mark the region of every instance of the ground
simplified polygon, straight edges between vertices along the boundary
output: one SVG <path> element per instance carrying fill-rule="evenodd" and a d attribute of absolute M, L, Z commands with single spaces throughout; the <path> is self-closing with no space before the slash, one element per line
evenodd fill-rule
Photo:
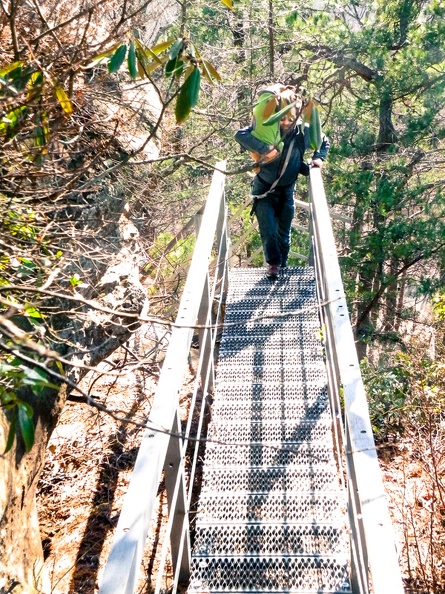
<path fill-rule="evenodd" d="M 46 566 L 53 594 L 92 594 L 97 591 L 101 573 L 111 545 L 113 529 L 116 525 L 142 435 L 143 428 L 117 421 L 109 415 L 82 403 L 68 402 L 48 447 L 45 467 L 39 483 L 38 504 Z M 90 375 L 83 383 L 99 401 L 110 409 L 122 411 L 140 422 L 148 415 L 155 390 L 166 341 L 166 330 L 158 329 L 156 341 L 149 340 L 151 347 L 155 344 L 156 348 L 143 364 L 133 354 L 134 344 L 121 349 L 100 366 L 102 374 Z M 160 539 L 161 524 L 158 520 L 166 515 L 167 504 L 165 490 L 160 486 L 156 516 L 149 533 L 150 546 L 144 561 L 144 579 L 141 583 L 141 591 L 151 592 L 151 579 L 156 562 L 157 544 Z M 194 376 L 189 372 L 180 405 L 185 408 L 188 400 L 188 387 Z"/>

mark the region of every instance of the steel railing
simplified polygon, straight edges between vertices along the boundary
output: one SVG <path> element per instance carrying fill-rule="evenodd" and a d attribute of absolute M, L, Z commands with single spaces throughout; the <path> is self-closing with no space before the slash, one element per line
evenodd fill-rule
<path fill-rule="evenodd" d="M 372 593 L 377 594 L 402 594 L 404 590 L 395 546 L 395 542 L 373 436 L 368 407 L 347 306 L 333 232 L 320 170 L 315 168 L 311 170 L 309 185 L 311 238 L 312 242 L 312 262 L 315 267 L 324 327 L 330 394 L 335 421 L 334 428 L 337 442 L 345 459 L 348 494 L 348 508 L 351 536 L 351 562 L 353 591 L 358 594 Z"/>
<path fill-rule="evenodd" d="M 214 349 L 221 311 L 228 280 L 228 239 L 226 223 L 227 219 L 224 195 L 225 162 L 219 162 L 213 177 L 192 260 L 149 417 L 116 529 L 114 540 L 101 581 L 100 594 L 133 594 L 137 587 L 147 535 L 154 510 L 159 485 L 164 474 L 167 493 L 169 516 L 166 535 L 158 573 L 157 591 L 161 590 L 161 582 L 170 542 L 174 574 L 174 590 L 178 583 L 187 581 L 190 568 L 190 544 L 188 515 L 198 455 L 199 441 L 204 420 L 204 411 L 208 393 L 212 391 L 214 375 Z M 197 377 L 192 394 L 185 433 L 180 432 L 179 397 L 188 363 L 191 342 L 197 325 L 199 329 L 200 353 Z M 195 446 L 188 450 L 187 478 L 185 460 L 188 440 Z M 192 428 L 192 421 L 197 408 L 198 426 Z"/>

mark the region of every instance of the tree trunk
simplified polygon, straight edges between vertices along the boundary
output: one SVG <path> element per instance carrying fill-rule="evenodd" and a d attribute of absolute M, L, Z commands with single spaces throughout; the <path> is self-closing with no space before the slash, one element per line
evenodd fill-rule
<path fill-rule="evenodd" d="M 379 108 L 379 128 L 378 141 L 377 141 L 379 150 L 386 151 L 390 145 L 396 141 L 396 133 L 392 121 L 393 98 L 390 91 L 382 89 Z"/>
<path fill-rule="evenodd" d="M 271 78 L 273 79 L 275 75 L 274 63 L 275 59 L 274 26 L 273 0 L 269 0 L 268 7 L 268 28 L 269 50 L 269 70 Z"/>
<path fill-rule="evenodd" d="M 1 483 L 0 494 L 1 517 L 0 522 L 0 591 L 19 593 L 48 592 L 49 584 L 44 575 L 43 568 L 43 556 L 35 498 L 36 488 L 44 462 L 46 445 L 53 430 L 65 402 L 66 391 L 63 387 L 60 391 L 48 390 L 38 399 L 31 393 L 27 393 L 27 401 L 34 407 L 35 438 L 36 444 L 27 454 L 22 439 L 18 435 L 12 450 L 6 455 L 0 457 L 0 475 L 3 479 Z M 0 432 L 6 435 L 9 428 L 9 422 L 4 414 L 0 414 Z M 2 445 L 5 439 L 1 439 Z"/>

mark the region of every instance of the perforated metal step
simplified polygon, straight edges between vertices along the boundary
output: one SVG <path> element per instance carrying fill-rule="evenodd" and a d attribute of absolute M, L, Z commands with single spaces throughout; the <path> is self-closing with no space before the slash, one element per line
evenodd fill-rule
<path fill-rule="evenodd" d="M 337 557 L 310 556 L 257 557 L 225 556 L 199 558 L 195 557 L 192 561 L 192 570 L 194 577 L 190 591 L 215 593 L 222 592 L 287 592 L 310 593 L 339 593 L 351 592 L 346 561 Z"/>
<path fill-rule="evenodd" d="M 311 468 L 301 464 L 290 467 L 274 466 L 253 468 L 234 465 L 230 467 L 212 467 L 206 466 L 206 472 L 202 487 L 202 492 L 207 491 L 213 494 L 215 489 L 219 492 L 243 493 L 278 492 L 295 492 L 299 491 L 309 493 L 316 491 L 326 491 L 335 492 L 338 487 L 338 476 L 335 468 L 315 465 Z"/>
<path fill-rule="evenodd" d="M 265 277 L 265 269 L 236 269 L 232 271 L 210 423 L 192 558 L 192 572 L 189 594 L 245 593 L 350 593 L 345 494 L 337 469 L 332 437 L 332 417 L 329 405 L 313 270 L 309 268 L 291 268 L 282 273 L 274 283 Z"/>
<path fill-rule="evenodd" d="M 237 525 L 212 525 L 198 528 L 195 537 L 195 549 L 202 555 L 257 555 L 262 554 L 268 556 L 287 555 L 291 554 L 300 555 L 308 555 L 317 550 L 324 555 L 341 555 L 344 559 L 348 552 L 343 533 L 339 528 L 328 526 L 316 526 L 309 524 L 260 524 L 249 523 Z"/>
<path fill-rule="evenodd" d="M 248 444 L 264 442 L 278 444 L 294 441 L 299 442 L 309 442 L 313 443 L 318 442 L 324 443 L 329 439 L 331 428 L 331 424 L 325 419 L 302 420 L 296 427 L 294 422 L 284 419 L 283 421 L 267 419 L 263 421 L 254 421 L 247 423 L 240 421 L 229 421 L 225 423 L 213 424 L 208 434 L 210 440 L 218 441 L 224 444 Z"/>

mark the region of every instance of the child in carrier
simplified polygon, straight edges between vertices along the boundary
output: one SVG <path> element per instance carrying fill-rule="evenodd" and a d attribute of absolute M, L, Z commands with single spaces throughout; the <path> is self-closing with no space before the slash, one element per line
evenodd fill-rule
<path fill-rule="evenodd" d="M 280 128 L 280 118 L 271 124 L 265 124 L 275 113 L 281 112 L 287 108 L 290 111 L 293 105 L 296 109 L 297 113 L 300 112 L 303 104 L 301 97 L 296 94 L 295 88 L 291 86 L 286 86 L 278 83 L 259 90 L 258 99 L 253 109 L 252 124 L 252 135 L 259 140 L 276 149 L 277 153 L 276 157 L 283 151 L 283 143 L 282 132 Z M 263 155 L 250 151 L 251 156 L 255 162 L 267 162 L 262 159 Z"/>

